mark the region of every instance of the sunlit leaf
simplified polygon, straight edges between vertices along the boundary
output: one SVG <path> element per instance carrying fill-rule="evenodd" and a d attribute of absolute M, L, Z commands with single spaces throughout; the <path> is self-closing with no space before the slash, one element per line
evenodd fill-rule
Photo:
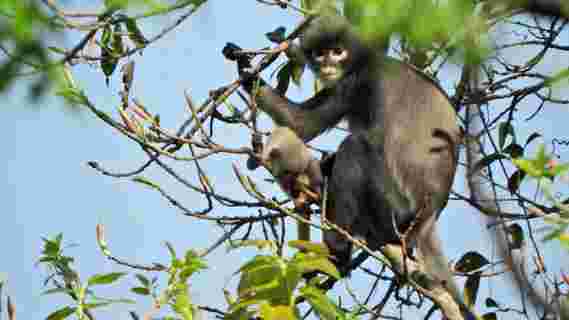
<path fill-rule="evenodd" d="M 304 254 L 297 254 L 291 263 L 303 273 L 307 273 L 317 271 L 319 271 L 329 275 L 337 279 L 341 277 L 335 265 L 331 262 L 327 256 L 312 255 Z"/>
<path fill-rule="evenodd" d="M 568 163 L 560 164 L 558 164 L 552 167 L 549 171 L 551 175 L 556 176 L 562 175 L 568 172 L 569 170 L 569 161 Z"/>
<path fill-rule="evenodd" d="M 112 272 L 114 273 L 100 274 L 94 275 L 89 278 L 88 281 L 88 286 L 99 285 L 103 285 L 110 284 L 114 282 L 122 277 L 128 273 L 122 272 Z"/>
<path fill-rule="evenodd" d="M 154 189 L 160 189 L 160 186 L 154 183 L 148 179 L 144 177 L 140 176 L 138 176 L 131 179 L 135 182 L 143 184 Z"/>
<path fill-rule="evenodd" d="M 279 287 L 280 283 L 283 279 L 284 270 L 282 269 L 283 265 L 281 261 L 278 257 L 270 256 L 257 256 L 240 268 L 241 277 L 238 286 L 238 292 L 240 297 L 245 297 L 257 294 L 258 291 Z"/>
<path fill-rule="evenodd" d="M 235 248 L 255 247 L 258 249 L 272 249 L 275 247 L 275 243 L 273 241 L 269 240 L 244 240 L 240 241 L 234 241 L 231 243 L 232 249 Z"/>
<path fill-rule="evenodd" d="M 137 48 L 141 48 L 145 47 L 148 42 L 148 41 L 144 36 L 142 32 L 139 28 L 137 24 L 136 20 L 135 20 L 131 18 L 127 18 L 126 21 L 126 27 L 128 32 L 128 36 L 130 40 L 134 43 Z"/>
<path fill-rule="evenodd" d="M 325 294 L 321 290 L 311 286 L 306 286 L 302 288 L 301 287 L 300 292 L 303 297 L 306 298 L 309 303 L 314 309 L 317 314 L 321 319 L 328 320 L 332 320 L 341 319 L 340 315 L 343 313 Z"/>
<path fill-rule="evenodd" d="M 261 319 L 282 320 L 296 320 L 300 318 L 297 318 L 294 306 L 286 305 L 271 305 L 268 303 L 262 303 L 260 309 Z"/>
<path fill-rule="evenodd" d="M 71 307 L 67 306 L 65 307 L 60 309 L 50 314 L 46 319 L 47 320 L 60 320 L 64 319 L 68 317 L 74 313 L 76 309 L 75 307 Z"/>
<path fill-rule="evenodd" d="M 522 170 L 529 175 L 536 178 L 542 177 L 544 172 L 543 167 L 538 167 L 536 162 L 534 160 L 520 159 L 512 159 L 512 161 L 518 168 Z"/>
<path fill-rule="evenodd" d="M 559 234 L 558 238 L 557 239 L 559 240 L 561 245 L 567 249 L 569 249 L 569 234 L 564 232 L 564 233 Z"/>
<path fill-rule="evenodd" d="M 535 166 L 539 168 L 544 168 L 548 163 L 551 159 L 551 158 L 546 152 L 545 147 L 542 143 L 538 149 L 538 151 L 535 160 Z"/>
<path fill-rule="evenodd" d="M 326 255 L 327 257 L 330 253 L 328 248 L 325 244 L 321 243 L 317 243 L 308 241 L 300 240 L 292 240 L 288 242 L 288 246 L 302 251 L 310 252 L 321 255 Z"/>

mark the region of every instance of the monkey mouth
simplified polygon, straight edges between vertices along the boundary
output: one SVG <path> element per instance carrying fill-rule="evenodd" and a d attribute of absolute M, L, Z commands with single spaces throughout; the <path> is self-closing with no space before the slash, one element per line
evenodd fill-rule
<path fill-rule="evenodd" d="M 339 76 L 340 72 L 339 72 L 338 68 L 337 68 L 333 66 L 323 66 L 320 70 L 320 76 L 323 78 L 333 79 Z"/>

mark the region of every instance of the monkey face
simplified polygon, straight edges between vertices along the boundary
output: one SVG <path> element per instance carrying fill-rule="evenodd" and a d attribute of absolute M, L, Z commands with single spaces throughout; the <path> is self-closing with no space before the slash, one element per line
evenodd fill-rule
<path fill-rule="evenodd" d="M 336 47 L 324 48 L 313 50 L 311 53 L 312 68 L 318 77 L 323 83 L 327 87 L 331 86 L 337 82 L 345 73 L 345 66 L 349 56 L 349 53 L 347 49 L 341 46 L 334 46 Z"/>

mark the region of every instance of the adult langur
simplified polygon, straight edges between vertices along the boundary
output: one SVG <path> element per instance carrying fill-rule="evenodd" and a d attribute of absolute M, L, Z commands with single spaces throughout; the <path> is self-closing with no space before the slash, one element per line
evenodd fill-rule
<path fill-rule="evenodd" d="M 340 16 L 324 15 L 315 19 L 301 37 L 301 49 L 309 66 L 325 87 L 307 100 L 299 103 L 290 101 L 264 81 L 249 72 L 251 65 L 249 56 L 238 54 L 237 45 L 229 44 L 224 48 L 224 56 L 238 62 L 243 88 L 251 94 L 255 91 L 258 107 L 267 113 L 277 125 L 291 128 L 304 141 L 309 141 L 337 124 L 343 119 L 347 120 L 350 133 L 339 146 L 332 167 L 328 188 L 327 219 L 354 236 L 364 239 L 370 249 L 377 250 L 388 244 L 404 244 L 407 249 L 416 248 L 430 276 L 448 285 L 456 300 L 460 299 L 437 236 L 435 222 L 446 205 L 457 167 L 457 147 L 460 135 L 453 106 L 448 97 L 436 82 L 411 66 L 376 52 L 356 35 L 349 24 Z M 341 272 L 347 272 L 352 252 L 352 243 L 335 231 L 325 231 L 324 238 Z"/>

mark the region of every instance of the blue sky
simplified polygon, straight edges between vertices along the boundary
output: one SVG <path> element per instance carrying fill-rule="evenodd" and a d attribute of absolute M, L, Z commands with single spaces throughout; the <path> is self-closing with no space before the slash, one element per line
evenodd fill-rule
<path fill-rule="evenodd" d="M 0 134 L 4 138 L 3 151 L 0 160 L 0 190 L 3 194 L 0 209 L 3 215 L 0 242 L 2 253 L 0 276 L 7 279 L 6 293 L 11 295 L 16 305 L 18 319 L 43 319 L 66 300 L 53 296 L 41 296 L 46 271 L 35 265 L 41 249 L 42 238 L 62 232 L 66 243 L 77 245 L 66 249 L 67 253 L 77 258 L 76 266 L 84 278 L 95 273 L 125 270 L 102 257 L 95 240 L 95 224 L 104 223 L 108 240 L 112 254 L 136 263 L 167 262 L 167 253 L 162 241 L 170 241 L 180 253 L 190 248 L 204 248 L 222 234 L 219 228 L 184 216 L 156 193 L 128 180 L 120 180 L 100 175 L 85 164 L 93 159 L 109 170 L 124 172 L 137 167 L 145 161 L 144 153 L 113 129 L 106 126 L 87 111 L 72 112 L 64 107 L 61 99 L 48 95 L 37 105 L 32 105 L 25 99 L 27 81 L 22 81 L 1 97 L 0 117 L 4 119 Z M 134 58 L 137 70 L 132 92 L 153 112 L 160 113 L 163 127 L 176 128 L 188 115 L 184 108 L 184 90 L 188 90 L 197 104 L 206 99 L 209 90 L 230 83 L 236 77 L 235 66 L 222 58 L 221 49 L 228 40 L 247 48 L 259 48 L 268 44 L 263 33 L 282 25 L 290 27 L 301 18 L 294 13 L 260 5 L 253 1 L 211 1 L 173 32 Z M 448 257 L 455 260 L 467 250 L 481 250 L 491 258 L 491 246 L 486 243 L 486 233 L 480 214 L 453 200 L 444 213 L 439 227 Z M 201 304 L 225 308 L 221 289 L 228 284 L 232 289 L 237 279 L 231 274 L 255 252 L 249 249 L 227 252 L 222 247 L 207 257 L 210 269 L 197 276 L 192 283 L 194 301 Z M 116 74 L 107 89 L 102 73 L 95 67 L 79 66 L 73 69 L 77 81 L 99 108 L 116 115 L 116 107 L 119 103 L 120 79 Z M 233 177 L 230 164 L 235 163 L 244 168 L 244 158 L 216 156 L 203 163 L 219 192 L 226 192 L 234 197 L 247 197 Z M 156 168 L 143 175 L 158 182 L 188 207 L 203 207 L 204 201 Z M 551 118 L 539 119 L 530 125 L 544 130 L 546 136 L 568 136 L 562 122 L 566 116 L 565 107 L 552 106 Z M 249 145 L 247 130 L 218 126 L 215 137 L 230 146 Z M 145 35 L 154 35 L 173 20 L 171 16 L 146 22 L 141 27 Z M 511 296 L 512 290 L 500 288 L 501 283 L 484 281 L 482 288 L 500 297 Z M 301 89 L 290 86 L 289 95 L 297 100 L 310 95 L 312 86 L 308 77 Z M 195 181 L 195 170 L 192 164 L 174 164 L 179 173 Z M 354 276 L 348 283 L 357 289 L 369 287 L 370 278 Z M 338 135 L 329 135 L 318 140 L 318 145 L 331 148 L 339 142 Z M 149 302 L 140 298 L 141 303 L 135 307 L 112 309 L 126 319 L 125 309 L 148 310 Z M 254 212 L 219 207 L 214 213 L 220 215 L 249 214 Z M 99 295 L 124 296 L 127 286 L 116 289 L 102 289 Z M 75 44 L 80 35 L 76 33 L 55 41 L 70 47 Z M 566 258 L 559 250 L 551 247 L 552 261 Z M 456 190 L 465 190 L 463 178 L 456 178 Z M 258 179 L 267 178 L 268 174 L 261 169 L 254 173 Z M 68 1 L 70 5 L 81 7 L 88 1 Z M 134 276 L 122 281 L 131 285 L 135 284 Z M 444 86 L 452 86 L 452 79 L 448 79 Z M 263 121 L 263 127 L 270 128 L 269 121 Z M 556 68 L 557 63 L 544 68 Z"/>

